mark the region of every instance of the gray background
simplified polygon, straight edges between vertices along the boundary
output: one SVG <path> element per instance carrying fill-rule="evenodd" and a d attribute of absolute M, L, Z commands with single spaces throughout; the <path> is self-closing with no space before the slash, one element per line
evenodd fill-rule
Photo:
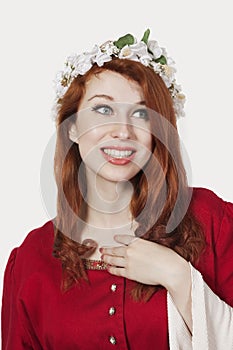
<path fill-rule="evenodd" d="M 188 170 L 189 181 L 191 185 L 210 188 L 226 200 L 233 201 L 232 128 L 232 97 L 233 65 L 232 38 L 233 26 L 229 1 L 200 1 L 190 2 L 185 0 L 177 1 L 145 1 L 141 2 L 119 0 L 114 10 L 109 1 L 101 0 L 93 2 L 81 1 L 43 1 L 37 2 L 25 0 L 2 2 L 0 11 L 1 55 L 0 75 L 1 103 L 1 173 L 1 191 L 0 292 L 2 288 L 2 276 L 9 253 L 14 247 L 19 245 L 30 230 L 43 224 L 53 215 L 54 200 L 50 202 L 52 210 L 48 213 L 42 201 L 40 187 L 40 176 L 41 162 L 46 147 L 54 132 L 54 124 L 51 118 L 51 109 L 54 97 L 52 82 L 56 73 L 61 67 L 66 56 L 73 52 L 80 52 L 91 49 L 95 43 L 100 44 L 109 39 L 115 39 L 129 32 L 140 38 L 147 27 L 151 29 L 151 39 L 157 39 L 160 45 L 166 47 L 170 56 L 174 58 L 178 70 L 177 79 L 182 85 L 187 98 L 186 107 L 186 119 L 179 119 L 179 130 L 193 168 Z M 55 192 L 51 181 L 51 192 Z"/>

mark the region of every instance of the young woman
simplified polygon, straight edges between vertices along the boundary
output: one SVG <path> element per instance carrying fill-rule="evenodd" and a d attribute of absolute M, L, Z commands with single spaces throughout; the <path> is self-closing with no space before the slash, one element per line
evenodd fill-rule
<path fill-rule="evenodd" d="M 2 313 L 2 338 L 3 350 L 26 349 L 86 350 L 97 349 L 206 349 L 233 349 L 233 319 L 232 315 L 233 295 L 233 204 L 225 202 L 207 189 L 188 187 L 180 153 L 179 140 L 176 127 L 176 118 L 182 114 L 184 97 L 175 81 L 173 63 L 155 41 L 148 41 L 149 31 L 146 31 L 141 41 L 137 42 L 129 34 L 116 41 L 95 47 L 92 52 L 68 58 L 63 71 L 59 73 L 57 83 L 57 141 L 55 159 L 55 172 L 58 191 L 56 218 L 30 233 L 21 246 L 12 251 L 5 273 Z"/>

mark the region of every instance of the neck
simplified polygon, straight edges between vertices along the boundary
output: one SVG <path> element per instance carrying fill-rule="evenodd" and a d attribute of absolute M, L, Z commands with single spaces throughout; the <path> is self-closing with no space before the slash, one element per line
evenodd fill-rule
<path fill-rule="evenodd" d="M 114 235 L 119 234 L 124 234 L 133 235 L 137 225 L 137 223 L 132 220 L 132 216 L 130 210 L 130 203 L 133 191 L 133 187 L 131 183 L 126 181 L 116 182 L 109 181 L 101 177 L 96 176 L 96 174 L 90 175 L 88 173 L 86 177 L 87 181 L 87 185 L 86 208 L 85 219 L 82 225 L 82 229 L 77 229 L 77 236 L 73 238 L 81 243 L 87 240 L 94 240 L 97 246 L 95 253 L 89 258 L 100 259 L 100 254 L 97 248 L 104 246 L 118 246 L 119 244 L 114 239 Z"/>
<path fill-rule="evenodd" d="M 131 221 L 130 204 L 133 192 L 133 188 L 132 184 L 128 181 L 115 182 L 107 180 L 101 177 L 87 175 L 87 194 L 86 201 L 87 205 L 86 222 L 92 226 L 108 228 L 114 228 L 120 226 L 129 224 Z"/>

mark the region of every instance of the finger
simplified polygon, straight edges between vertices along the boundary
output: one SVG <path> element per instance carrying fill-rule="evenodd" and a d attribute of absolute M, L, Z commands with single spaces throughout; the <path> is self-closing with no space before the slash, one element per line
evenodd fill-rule
<path fill-rule="evenodd" d="M 124 257 L 126 256 L 125 252 L 126 248 L 125 246 L 121 246 L 117 247 L 103 247 L 99 249 L 101 253 L 101 254 L 106 255 L 106 254 L 109 255 L 113 256 Z"/>
<path fill-rule="evenodd" d="M 121 268 L 126 266 L 126 262 L 124 258 L 120 257 L 116 257 L 109 255 L 103 255 L 102 258 L 103 261 L 109 265 L 117 267 L 121 267 Z"/>
<path fill-rule="evenodd" d="M 125 245 L 128 245 L 132 243 L 136 240 L 138 240 L 138 237 L 137 237 L 130 235 L 115 235 L 114 238 L 115 241 L 119 243 L 121 243 Z"/>
<path fill-rule="evenodd" d="M 126 274 L 126 269 L 124 268 L 122 268 L 114 266 L 108 266 L 108 272 L 114 275 L 122 277 L 127 277 Z"/>

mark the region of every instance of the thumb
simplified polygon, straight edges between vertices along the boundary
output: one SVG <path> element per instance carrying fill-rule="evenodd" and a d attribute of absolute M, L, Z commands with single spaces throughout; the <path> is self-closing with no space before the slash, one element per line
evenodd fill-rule
<path fill-rule="evenodd" d="M 114 236 L 114 240 L 119 243 L 126 245 L 128 245 L 132 243 L 139 238 L 132 235 L 121 235 L 119 234 Z"/>

